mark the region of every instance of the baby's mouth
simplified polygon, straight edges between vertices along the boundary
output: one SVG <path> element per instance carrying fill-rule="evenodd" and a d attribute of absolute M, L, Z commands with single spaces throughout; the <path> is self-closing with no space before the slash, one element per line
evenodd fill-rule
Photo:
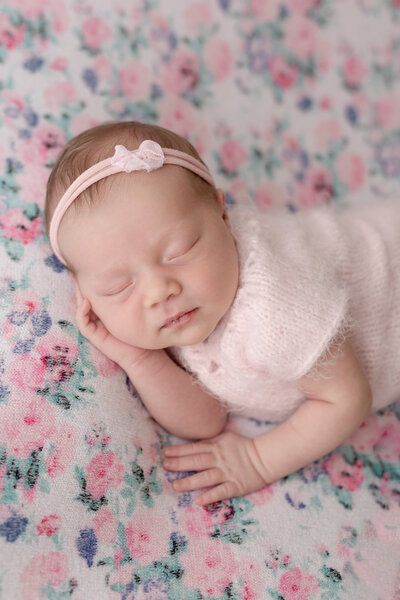
<path fill-rule="evenodd" d="M 178 313 L 172 317 L 166 320 L 160 329 L 170 329 L 174 330 L 179 328 L 188 323 L 194 318 L 199 308 L 196 308 L 189 311 L 183 312 Z"/>

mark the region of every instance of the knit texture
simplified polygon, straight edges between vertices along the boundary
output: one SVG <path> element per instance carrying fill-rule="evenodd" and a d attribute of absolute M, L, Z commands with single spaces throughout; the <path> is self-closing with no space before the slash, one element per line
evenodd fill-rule
<path fill-rule="evenodd" d="M 321 208 L 294 214 L 278 211 L 259 212 L 254 206 L 236 207 L 231 211 L 230 218 L 240 257 L 240 284 L 234 302 L 213 333 L 203 343 L 173 349 L 174 356 L 209 391 L 223 402 L 232 411 L 243 411 L 247 414 L 271 421 L 280 421 L 288 417 L 305 398 L 298 389 L 299 380 L 313 370 L 318 377 L 318 367 L 329 358 L 329 348 L 333 340 L 349 336 L 370 381 L 375 410 L 400 398 L 400 209 L 398 203 L 388 201 L 375 206 L 347 209 Z"/>

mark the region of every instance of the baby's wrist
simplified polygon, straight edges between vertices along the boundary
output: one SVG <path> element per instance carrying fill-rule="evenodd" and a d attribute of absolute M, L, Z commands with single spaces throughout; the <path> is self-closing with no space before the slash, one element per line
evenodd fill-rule
<path fill-rule="evenodd" d="M 153 376 L 157 375 L 167 362 L 169 359 L 164 350 L 149 350 L 143 349 L 143 351 L 139 353 L 139 349 L 135 349 L 135 352 L 130 357 L 125 357 L 124 361 L 120 365 L 123 370 L 132 378 L 139 378 L 145 376 Z"/>
<path fill-rule="evenodd" d="M 266 484 L 269 484 L 276 480 L 270 467 L 267 463 L 266 459 L 265 452 L 260 443 L 260 437 L 256 437 L 250 441 L 253 441 L 252 448 L 252 455 L 251 457 L 254 468 L 258 471 L 259 475 L 262 477 Z"/>

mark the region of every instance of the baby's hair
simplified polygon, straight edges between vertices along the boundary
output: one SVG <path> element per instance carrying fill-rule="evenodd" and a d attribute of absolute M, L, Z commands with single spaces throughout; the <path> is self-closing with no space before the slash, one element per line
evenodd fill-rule
<path fill-rule="evenodd" d="M 84 131 L 73 138 L 65 145 L 58 157 L 51 171 L 47 185 L 45 208 L 45 227 L 48 235 L 52 216 L 57 205 L 66 190 L 78 177 L 82 173 L 96 163 L 113 155 L 117 144 L 123 145 L 130 150 L 136 149 L 142 141 L 149 139 L 159 143 L 162 147 L 171 148 L 182 151 L 194 157 L 204 163 L 195 148 L 188 140 L 169 130 L 155 125 L 142 123 L 134 121 L 116 122 L 106 122 Z M 78 210 L 82 204 L 94 204 L 97 198 L 108 189 L 114 179 L 126 177 L 126 173 L 118 173 L 101 180 L 93 184 L 76 199 L 73 204 L 74 210 Z M 187 171 L 187 175 L 190 179 L 196 191 L 203 195 L 215 197 L 215 189 L 194 173 Z"/>

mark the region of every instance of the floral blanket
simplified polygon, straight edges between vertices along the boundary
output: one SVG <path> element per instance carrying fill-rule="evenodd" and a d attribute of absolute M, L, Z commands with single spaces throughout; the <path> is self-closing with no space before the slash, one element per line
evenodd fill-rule
<path fill-rule="evenodd" d="M 348 600 L 398 600 L 400 596 L 400 404 L 371 416 L 345 444 L 327 457 L 257 493 L 203 508 L 194 506 L 192 493 L 177 495 L 160 463 L 160 448 L 173 439 L 150 418 L 125 374 L 85 341 L 76 328 L 73 286 L 68 274 L 52 254 L 42 227 L 45 185 L 51 165 L 66 140 L 83 129 L 108 119 L 135 119 L 156 122 L 190 138 L 207 162 L 231 203 L 243 201 L 248 195 L 259 204 L 299 210 L 322 203 L 363 203 L 369 196 L 383 198 L 400 193 L 400 0 L 114 0 L 3 0 L 0 5 L 0 382 L 0 598 L 6 600 L 240 600 Z M 229 421 L 229 429 L 253 436 L 271 425 L 236 416 Z"/>

